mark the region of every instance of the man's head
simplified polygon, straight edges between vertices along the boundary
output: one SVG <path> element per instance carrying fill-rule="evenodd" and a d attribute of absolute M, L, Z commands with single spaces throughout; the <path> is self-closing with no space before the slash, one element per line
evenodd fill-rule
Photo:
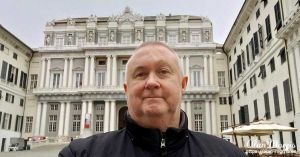
<path fill-rule="evenodd" d="M 137 48 L 129 60 L 126 67 L 126 82 L 124 85 L 125 92 L 127 97 L 128 110 L 131 117 L 141 126 L 149 128 L 158 128 L 163 131 L 169 127 L 178 127 L 180 116 L 180 107 L 183 91 L 184 93 L 187 83 L 187 77 L 183 75 L 180 65 L 179 58 L 175 52 L 165 44 L 158 42 L 146 42 Z"/>

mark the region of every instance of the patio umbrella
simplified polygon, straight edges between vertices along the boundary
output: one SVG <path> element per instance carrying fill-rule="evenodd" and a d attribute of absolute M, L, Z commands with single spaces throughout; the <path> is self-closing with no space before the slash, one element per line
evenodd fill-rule
<path fill-rule="evenodd" d="M 249 132 L 254 132 L 259 131 L 263 132 L 264 131 L 297 131 L 297 129 L 292 127 L 276 124 L 276 123 L 269 121 L 259 120 L 261 121 L 254 122 L 249 125 L 246 126 L 242 129 L 249 130 Z"/>
<path fill-rule="evenodd" d="M 244 126 L 239 126 L 234 128 L 234 130 L 233 132 L 233 128 L 229 128 L 225 130 L 224 130 L 220 133 L 223 135 L 231 135 L 248 136 L 262 136 L 269 135 L 273 134 L 273 131 L 262 131 L 258 130 L 252 131 L 254 130 L 248 130 L 248 129 L 246 125 L 242 125 Z"/>

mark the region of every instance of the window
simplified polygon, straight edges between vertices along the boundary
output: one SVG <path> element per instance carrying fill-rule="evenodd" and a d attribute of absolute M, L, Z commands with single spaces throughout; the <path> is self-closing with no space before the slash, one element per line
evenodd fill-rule
<path fill-rule="evenodd" d="M 264 2 L 264 6 L 265 8 L 268 3 L 268 0 L 261 0 Z"/>
<path fill-rule="evenodd" d="M 278 116 L 280 115 L 280 107 L 278 95 L 278 90 L 276 85 L 274 88 L 273 86 L 273 97 L 274 101 L 275 115 Z"/>
<path fill-rule="evenodd" d="M 254 50 L 253 48 L 254 51 L 252 52 L 254 56 L 253 57 L 254 60 L 255 56 L 259 54 L 259 45 L 258 34 L 256 31 L 253 35 L 253 46 Z"/>
<path fill-rule="evenodd" d="M 258 76 L 259 77 L 263 78 L 262 79 L 266 78 L 266 69 L 264 64 L 260 66 L 260 72 Z"/>
<path fill-rule="evenodd" d="M 228 115 L 220 115 L 221 129 L 221 131 L 228 129 Z"/>
<path fill-rule="evenodd" d="M 233 84 L 232 73 L 232 69 L 230 69 L 230 84 L 232 85 Z"/>
<path fill-rule="evenodd" d="M 272 58 L 269 63 L 271 72 L 275 71 L 275 62 L 274 58 Z"/>
<path fill-rule="evenodd" d="M 98 87 L 106 85 L 105 84 L 105 73 L 107 72 L 103 71 L 99 71 L 99 73 L 98 71 L 96 76 L 97 84 Z"/>
<path fill-rule="evenodd" d="M 237 99 L 241 98 L 240 97 L 239 89 L 238 91 L 237 89 L 236 96 L 237 94 Z"/>
<path fill-rule="evenodd" d="M 286 61 L 286 57 L 285 48 L 282 48 L 280 51 L 280 52 L 278 56 L 280 55 L 281 60 L 281 64 L 282 64 Z"/>
<path fill-rule="evenodd" d="M 270 19 L 269 14 L 265 20 L 266 26 L 267 42 L 268 40 L 269 42 L 272 38 L 271 29 Z"/>
<path fill-rule="evenodd" d="M 250 79 L 250 88 L 252 88 L 256 86 L 256 75 L 253 75 Z"/>
<path fill-rule="evenodd" d="M 245 54 L 243 50 L 242 51 L 241 55 L 242 69 L 245 70 L 246 69 L 246 65 Z"/>
<path fill-rule="evenodd" d="M 77 42 L 78 46 L 83 46 L 85 43 L 85 37 L 78 37 L 78 38 Z"/>
<path fill-rule="evenodd" d="M 270 119 L 271 117 L 270 108 L 269 103 L 269 99 L 267 91 L 264 95 L 265 110 L 265 116 L 263 116 L 267 118 L 265 119 Z"/>
<path fill-rule="evenodd" d="M 259 24 L 258 25 L 258 30 L 259 40 L 260 48 L 264 49 L 262 48 L 264 48 L 264 43 L 263 30 L 262 26 Z"/>
<path fill-rule="evenodd" d="M 3 98 L 1 89 L 0 92 L 0 100 Z M 0 118 L 0 125 L 1 123 L 1 116 Z"/>
<path fill-rule="evenodd" d="M 107 45 L 108 41 L 106 36 L 100 36 L 99 39 L 99 44 L 102 45 Z"/>
<path fill-rule="evenodd" d="M 125 82 L 125 70 L 121 70 L 120 73 L 120 84 L 118 85 L 122 86 Z"/>
<path fill-rule="evenodd" d="M 83 86 L 82 85 L 83 73 L 77 73 L 79 72 L 75 73 L 75 88 L 79 88 Z"/>
<path fill-rule="evenodd" d="M 225 87 L 225 71 L 218 71 L 218 83 L 220 87 Z"/>
<path fill-rule="evenodd" d="M 240 124 L 249 124 L 249 116 L 248 105 L 243 105 L 245 106 L 241 106 L 239 112 L 239 120 Z"/>
<path fill-rule="evenodd" d="M 10 130 L 11 124 L 12 115 L 7 113 L 4 113 L 3 117 L 2 128 L 2 129 L 6 129 Z"/>
<path fill-rule="evenodd" d="M 6 80 L 7 69 L 8 63 L 4 61 L 2 63 L 1 75 L 1 79 Z"/>
<path fill-rule="evenodd" d="M 102 104 L 96 104 L 95 106 L 95 110 L 104 111 L 104 105 Z"/>
<path fill-rule="evenodd" d="M 96 132 L 103 132 L 104 128 L 103 130 L 104 126 L 104 116 L 102 115 L 96 115 L 96 120 L 95 124 L 97 125 L 95 125 L 96 129 L 95 127 Z"/>
<path fill-rule="evenodd" d="M 1 42 L 0 44 L 0 51 L 4 51 L 4 47 L 5 47 Z"/>
<path fill-rule="evenodd" d="M 246 45 L 246 49 L 247 63 L 248 67 L 250 64 L 250 60 L 249 47 L 250 46 Z"/>
<path fill-rule="evenodd" d="M 254 103 L 254 116 L 255 114 L 254 120 L 259 120 L 258 109 L 257 104 L 257 100 L 255 99 L 253 103 Z"/>
<path fill-rule="evenodd" d="M 26 89 L 27 75 L 27 74 L 22 71 L 21 72 L 20 83 L 20 87 L 24 89 Z"/>
<path fill-rule="evenodd" d="M 20 105 L 21 107 L 24 106 L 24 99 L 20 99 Z"/>
<path fill-rule="evenodd" d="M 106 65 L 106 60 L 99 60 L 98 63 L 98 65 Z"/>
<path fill-rule="evenodd" d="M 178 38 L 177 34 L 176 34 L 172 32 L 173 33 L 168 34 L 168 43 L 170 44 L 174 44 L 178 43 Z"/>
<path fill-rule="evenodd" d="M 5 101 L 7 102 L 14 103 L 14 95 L 10 94 L 11 93 L 6 93 L 6 96 Z"/>
<path fill-rule="evenodd" d="M 31 116 L 27 117 L 26 118 L 25 131 L 25 133 L 31 133 L 32 131 L 33 121 L 33 117 Z"/>
<path fill-rule="evenodd" d="M 8 72 L 7 81 L 10 82 L 17 84 L 18 72 L 18 68 L 16 68 L 10 64 L 8 70 Z"/>
<path fill-rule="evenodd" d="M 58 104 L 51 104 L 50 106 L 50 110 L 58 110 Z"/>
<path fill-rule="evenodd" d="M 227 98 L 225 97 L 219 97 L 219 103 L 220 105 L 225 104 L 227 104 Z"/>
<path fill-rule="evenodd" d="M 57 128 L 57 115 L 49 115 L 49 130 L 47 131 L 52 132 L 56 132 Z"/>
<path fill-rule="evenodd" d="M 248 84 L 244 83 L 242 92 L 246 95 L 247 95 L 247 85 Z"/>
<path fill-rule="evenodd" d="M 121 39 L 121 43 L 124 44 L 130 44 L 131 42 L 131 34 L 129 33 L 123 33 Z"/>
<path fill-rule="evenodd" d="M 191 34 L 191 43 L 194 44 L 199 44 L 201 40 L 200 35 L 201 34 Z"/>
<path fill-rule="evenodd" d="M 38 75 L 36 74 L 31 74 L 30 88 L 31 89 L 37 88 L 37 83 Z"/>
<path fill-rule="evenodd" d="M 200 79 L 200 70 L 195 70 L 193 71 L 192 72 L 192 78 L 193 76 L 192 81 L 192 85 L 195 87 L 200 87 L 201 86 Z"/>
<path fill-rule="evenodd" d="M 275 14 L 276 23 L 276 27 L 277 31 L 282 27 L 282 23 L 281 12 L 279 1 L 275 4 L 274 8 Z"/>
<path fill-rule="evenodd" d="M 256 20 L 260 15 L 260 10 L 259 8 L 256 12 Z"/>
<path fill-rule="evenodd" d="M 13 57 L 16 61 L 18 56 L 16 53 L 13 53 Z"/>
<path fill-rule="evenodd" d="M 145 38 L 145 41 L 155 41 L 155 35 L 153 34 L 147 34 Z"/>
<path fill-rule="evenodd" d="M 203 123 L 202 114 L 194 114 L 194 128 L 195 126 L 194 130 L 197 132 L 203 131 Z"/>
<path fill-rule="evenodd" d="M 77 132 L 80 131 L 81 116 L 79 115 L 73 115 L 73 119 L 72 130 L 73 132 Z"/>
<path fill-rule="evenodd" d="M 73 107 L 74 107 L 73 110 L 76 111 L 81 110 L 81 104 L 74 104 Z"/>
<path fill-rule="evenodd" d="M 22 127 L 23 116 L 16 115 L 15 131 L 14 129 L 14 131 L 19 132 L 23 131 L 22 130 L 21 131 Z"/>
<path fill-rule="evenodd" d="M 285 102 L 286 108 L 286 112 L 289 112 L 293 110 L 292 106 L 291 95 L 290 87 L 289 83 L 289 79 L 286 79 L 283 83 L 284 92 Z"/>
<path fill-rule="evenodd" d="M 234 54 L 236 54 L 236 46 L 234 49 Z"/>
<path fill-rule="evenodd" d="M 53 73 L 52 86 L 54 88 L 59 88 L 60 84 L 60 73 Z"/>
<path fill-rule="evenodd" d="M 247 27 L 247 32 L 248 34 L 251 30 L 251 27 L 249 23 Z"/>
<path fill-rule="evenodd" d="M 63 35 L 57 35 L 56 39 L 55 40 L 55 45 L 61 47 L 59 46 L 63 46 L 64 42 L 64 40 Z"/>
<path fill-rule="evenodd" d="M 243 38 L 241 37 L 239 42 L 240 46 L 243 42 Z"/>

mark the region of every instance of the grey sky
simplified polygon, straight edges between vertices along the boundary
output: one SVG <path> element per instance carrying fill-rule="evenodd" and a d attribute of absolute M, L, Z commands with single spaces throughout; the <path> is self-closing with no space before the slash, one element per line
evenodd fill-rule
<path fill-rule="evenodd" d="M 244 1 L 245 0 L 1 0 L 0 19 L 0 23 L 7 29 L 32 48 L 36 48 L 43 45 L 43 33 L 46 22 L 55 19 L 63 19 L 69 17 L 87 17 L 93 14 L 97 16 L 108 16 L 121 14 L 125 7 L 129 6 L 134 13 L 138 13 L 144 16 L 157 15 L 160 13 L 167 15 L 170 13 L 173 15 L 180 15 L 182 14 L 208 17 L 213 22 L 214 34 L 214 41 L 220 43 L 224 42 L 237 15 Z"/>

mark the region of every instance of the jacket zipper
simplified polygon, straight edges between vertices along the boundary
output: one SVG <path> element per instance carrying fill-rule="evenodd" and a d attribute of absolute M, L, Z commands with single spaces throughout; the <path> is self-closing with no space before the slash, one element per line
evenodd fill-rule
<path fill-rule="evenodd" d="M 162 133 L 161 136 L 161 155 L 162 157 L 166 157 L 167 155 L 166 142 L 165 137 L 165 133 Z"/>

